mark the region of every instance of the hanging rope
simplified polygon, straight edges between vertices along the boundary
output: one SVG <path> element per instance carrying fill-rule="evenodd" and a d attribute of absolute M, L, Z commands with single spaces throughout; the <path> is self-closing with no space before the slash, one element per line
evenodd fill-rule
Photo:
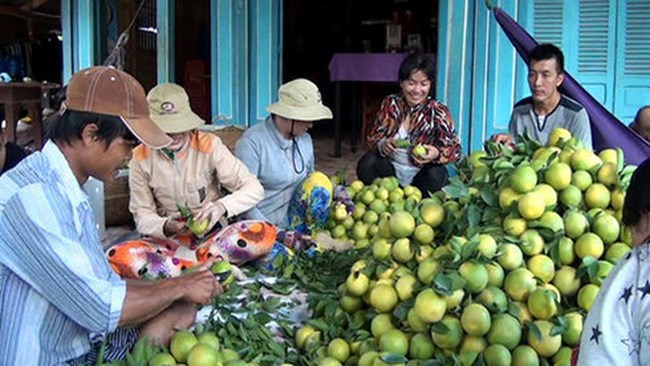
<path fill-rule="evenodd" d="M 113 50 L 106 59 L 103 64 L 105 66 L 113 66 L 120 70 L 124 70 L 125 47 L 128 42 L 129 38 L 129 34 L 131 29 L 135 23 L 144 4 L 146 0 L 141 0 L 141 1 L 130 23 L 124 31 L 120 35 Z"/>

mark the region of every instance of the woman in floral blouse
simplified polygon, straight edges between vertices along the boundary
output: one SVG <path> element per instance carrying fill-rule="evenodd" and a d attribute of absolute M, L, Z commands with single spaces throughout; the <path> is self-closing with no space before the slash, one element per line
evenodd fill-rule
<path fill-rule="evenodd" d="M 429 58 L 421 54 L 409 54 L 400 65 L 398 77 L 402 93 L 387 96 L 383 101 L 367 140 L 371 150 L 360 159 L 357 165 L 357 177 L 366 184 L 370 184 L 376 177 L 397 176 L 403 186 L 411 184 L 418 188 L 425 194 L 435 192 L 446 184 L 448 176 L 445 164 L 458 160 L 461 154 L 460 142 L 455 132 L 453 120 L 447 107 L 430 96 L 434 71 L 434 66 Z"/>

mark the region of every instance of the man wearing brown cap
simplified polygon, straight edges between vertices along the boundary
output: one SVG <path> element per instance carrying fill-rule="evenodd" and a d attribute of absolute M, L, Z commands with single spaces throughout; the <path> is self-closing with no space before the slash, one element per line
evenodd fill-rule
<path fill-rule="evenodd" d="M 93 67 L 74 74 L 69 82 L 65 106 L 60 117 L 50 125 L 46 144 L 40 152 L 34 153 L 0 178 L 0 365 L 31 365 L 92 364 L 101 343 L 107 343 L 106 359 L 122 358 L 140 334 L 167 343 L 174 328 L 188 327 L 194 322 L 196 305 L 210 303 L 222 290 L 209 270 L 210 261 L 191 274 L 176 279 L 151 282 L 122 280 L 114 273 L 104 256 L 88 197 L 81 187 L 90 176 L 105 181 L 111 181 L 119 169 L 131 158 L 133 145 L 139 140 L 151 148 L 162 148 L 172 141 L 150 120 L 144 92 L 140 84 L 130 75 L 109 67 Z"/>

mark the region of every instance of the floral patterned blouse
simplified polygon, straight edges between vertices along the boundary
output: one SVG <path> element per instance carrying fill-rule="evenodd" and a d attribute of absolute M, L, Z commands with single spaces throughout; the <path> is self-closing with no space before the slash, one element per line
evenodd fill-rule
<path fill-rule="evenodd" d="M 427 102 L 412 108 L 408 105 L 404 97 L 398 93 L 388 96 L 384 99 L 378 112 L 373 126 L 367 137 L 368 144 L 371 148 L 375 148 L 378 142 L 383 139 L 395 139 L 401 124 L 408 115 L 410 118 L 408 139 L 412 145 L 421 144 L 429 144 L 435 146 L 441 153 L 432 163 L 441 164 L 457 161 L 461 155 L 461 147 L 458 137 L 455 132 L 454 123 L 448 108 L 442 103 L 429 97 Z"/>

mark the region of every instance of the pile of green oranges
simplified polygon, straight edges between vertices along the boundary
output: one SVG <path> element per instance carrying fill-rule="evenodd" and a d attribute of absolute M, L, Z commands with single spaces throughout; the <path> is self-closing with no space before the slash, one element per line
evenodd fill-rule
<path fill-rule="evenodd" d="M 569 365 L 572 349 L 579 343 L 585 316 L 592 306 L 602 283 L 618 260 L 630 250 L 630 232 L 620 224 L 626 185 L 634 166 L 625 166 L 621 150 L 604 150 L 598 154 L 586 148 L 566 130 L 556 129 L 546 146 L 524 138 L 513 151 L 502 148 L 473 153 L 466 161 L 466 173 L 429 199 L 411 186 L 400 188 L 394 178 L 382 178 L 367 187 L 357 180 L 347 188 L 356 203 L 351 215 L 344 207 L 334 207 L 327 227 L 333 237 L 354 242 L 360 256 L 344 283 L 338 284 L 339 314 L 346 314 L 348 327 L 335 335 L 310 323 L 297 328 L 295 344 L 318 365 L 427 365 L 431 364 L 492 365 Z M 314 318 L 326 320 L 322 314 L 316 313 Z"/>

